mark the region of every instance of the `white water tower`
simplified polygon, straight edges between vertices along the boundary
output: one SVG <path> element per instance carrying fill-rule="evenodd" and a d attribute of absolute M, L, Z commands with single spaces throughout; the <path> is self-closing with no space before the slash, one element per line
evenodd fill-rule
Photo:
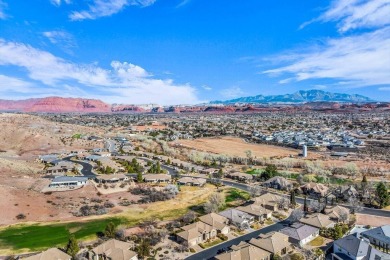
<path fill-rule="evenodd" d="M 305 159 L 307 156 L 307 146 L 305 145 L 303 145 L 302 155 Z"/>

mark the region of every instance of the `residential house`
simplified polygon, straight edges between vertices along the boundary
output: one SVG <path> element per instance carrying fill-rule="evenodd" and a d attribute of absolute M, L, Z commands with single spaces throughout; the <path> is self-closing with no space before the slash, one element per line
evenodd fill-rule
<path fill-rule="evenodd" d="M 145 174 L 143 175 L 143 179 L 145 182 L 154 183 L 167 183 L 171 181 L 171 175 L 165 174 Z"/>
<path fill-rule="evenodd" d="M 390 255 L 382 252 L 378 250 L 370 245 L 368 240 L 364 238 L 359 238 L 353 234 L 351 234 L 335 241 L 334 240 L 333 247 L 333 253 L 331 253 L 331 259 L 334 260 L 383 260 L 390 259 Z"/>
<path fill-rule="evenodd" d="M 229 221 L 226 217 L 220 215 L 215 213 L 211 213 L 200 217 L 199 218 L 200 221 L 212 226 L 216 229 L 218 233 L 225 234 L 225 235 L 229 233 L 230 232 Z"/>
<path fill-rule="evenodd" d="M 179 179 L 178 178 L 177 183 L 181 185 L 198 186 L 204 186 L 206 183 L 206 179 L 200 178 L 187 177 L 183 177 Z"/>
<path fill-rule="evenodd" d="M 328 208 L 330 207 L 325 208 L 325 213 L 332 221 L 341 222 L 345 222 L 349 220 L 350 212 L 347 208 L 338 205 L 333 207 Z"/>
<path fill-rule="evenodd" d="M 267 209 L 260 205 L 256 204 L 252 204 L 250 205 L 237 207 L 237 210 L 244 212 L 252 216 L 257 221 L 262 222 L 266 219 L 271 217 L 272 215 L 272 211 Z"/>
<path fill-rule="evenodd" d="M 371 244 L 372 244 L 381 248 L 384 248 L 387 252 L 390 248 L 390 225 L 385 225 L 383 226 L 371 229 L 367 231 L 361 233 L 361 235 L 369 240 Z"/>
<path fill-rule="evenodd" d="M 290 250 L 291 249 L 291 245 L 289 241 L 288 242 L 289 237 L 286 235 L 282 233 L 278 232 L 271 232 L 266 234 L 261 234 L 258 239 L 257 237 L 256 239 L 252 238 L 248 243 L 252 245 L 262 249 L 270 253 L 271 253 L 271 257 L 275 255 L 283 256 L 287 254 Z"/>
<path fill-rule="evenodd" d="M 240 229 L 245 229 L 249 227 L 254 221 L 254 216 L 247 213 L 239 210 L 237 209 L 230 209 L 217 213 L 220 215 L 228 219 L 229 220 L 229 224 L 231 224 L 239 228 Z"/>
<path fill-rule="evenodd" d="M 112 174 L 108 175 L 98 175 L 95 177 L 95 181 L 98 183 L 116 183 L 125 181 L 129 180 L 129 177 L 124 174 Z"/>
<path fill-rule="evenodd" d="M 303 246 L 315 238 L 319 235 L 319 228 L 318 228 L 308 225 L 300 223 L 295 223 L 290 226 L 284 228 L 279 231 L 280 232 L 288 236 L 289 237 L 289 241 L 290 243 L 298 245 L 302 247 Z"/>
<path fill-rule="evenodd" d="M 63 175 L 74 170 L 75 168 L 75 164 L 71 162 L 64 161 L 60 161 L 55 165 L 46 169 L 46 173 L 48 174 L 55 175 Z"/>
<path fill-rule="evenodd" d="M 199 221 L 192 224 L 188 225 L 182 227 L 183 231 L 176 234 L 178 242 L 185 243 L 190 247 L 207 241 L 207 240 L 215 238 L 217 235 L 217 229 L 212 226 L 200 221 Z"/>
<path fill-rule="evenodd" d="M 58 155 L 54 154 L 49 154 L 47 155 L 43 155 L 39 156 L 39 160 L 43 163 L 48 164 L 46 163 L 51 163 L 58 160 Z"/>
<path fill-rule="evenodd" d="M 64 176 L 60 176 L 55 178 L 54 178 L 49 186 L 50 187 L 73 187 L 85 185 L 87 184 L 88 178 L 86 177 L 76 177 Z"/>
<path fill-rule="evenodd" d="M 243 182 L 247 182 L 252 180 L 253 179 L 253 175 L 245 173 L 238 172 L 234 172 L 232 173 L 228 173 L 226 176 L 226 177 Z"/>
<path fill-rule="evenodd" d="M 201 174 L 212 175 L 212 174 L 217 172 L 218 170 L 219 169 L 211 168 L 208 168 L 200 170 L 200 172 Z"/>
<path fill-rule="evenodd" d="M 44 251 L 40 253 L 27 257 L 23 257 L 22 259 L 29 260 L 54 260 L 52 259 L 59 260 L 71 260 L 72 258 L 71 256 L 60 250 L 56 248 L 51 248 L 49 249 Z"/>
<path fill-rule="evenodd" d="M 263 186 L 280 190 L 288 190 L 292 189 L 293 186 L 292 183 L 283 177 L 278 176 L 274 176 L 276 177 L 273 177 L 263 183 Z"/>
<path fill-rule="evenodd" d="M 218 260 L 270 260 L 271 258 L 271 253 L 267 251 L 247 243 L 242 241 L 240 244 L 232 246 L 230 251 L 216 256 L 215 258 Z"/>
<path fill-rule="evenodd" d="M 315 197 L 323 197 L 327 195 L 329 188 L 323 184 L 311 182 L 301 186 L 302 193 Z"/>
<path fill-rule="evenodd" d="M 350 185 L 346 186 L 341 186 L 336 189 L 335 193 L 336 197 L 341 199 L 348 202 L 349 198 L 353 197 L 355 198 L 359 196 L 359 193 L 353 185 Z"/>
<path fill-rule="evenodd" d="M 279 207 L 279 203 L 282 198 L 281 196 L 269 193 L 266 193 L 253 199 L 254 204 L 260 205 L 265 208 L 269 210 L 274 211 L 278 210 Z"/>
<path fill-rule="evenodd" d="M 133 246 L 133 244 L 126 242 L 120 241 L 115 239 L 111 239 L 107 241 L 94 248 L 88 253 L 89 259 L 97 260 L 101 259 L 116 260 L 138 260 L 138 257 L 136 252 L 130 250 Z"/>
<path fill-rule="evenodd" d="M 316 214 L 309 215 L 300 219 L 300 222 L 320 229 L 321 228 L 327 228 L 334 227 L 335 223 L 336 222 L 331 221 L 329 216 L 320 213 L 316 213 Z"/>

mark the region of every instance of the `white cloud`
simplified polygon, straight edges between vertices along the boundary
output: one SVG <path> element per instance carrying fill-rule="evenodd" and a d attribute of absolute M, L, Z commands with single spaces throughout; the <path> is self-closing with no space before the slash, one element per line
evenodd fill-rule
<path fill-rule="evenodd" d="M 241 88 L 237 86 L 233 86 L 233 87 L 228 88 L 221 91 L 220 92 L 220 93 L 223 97 L 227 99 L 231 99 L 239 97 L 243 95 L 244 93 Z"/>
<path fill-rule="evenodd" d="M 108 1 L 104 0 L 93 0 L 93 3 L 89 5 L 89 9 L 82 11 L 75 11 L 70 14 L 69 18 L 74 21 L 79 20 L 92 19 L 96 19 L 101 17 L 110 16 L 114 14 L 119 12 L 128 5 L 133 6 L 147 7 L 155 3 L 156 0 L 112 0 Z"/>
<path fill-rule="evenodd" d="M 212 89 L 210 86 L 204 85 L 202 87 L 204 90 L 211 91 Z"/>
<path fill-rule="evenodd" d="M 181 2 L 175 7 L 178 8 L 182 7 L 190 3 L 192 1 L 190 0 L 181 0 Z"/>
<path fill-rule="evenodd" d="M 291 79 L 299 81 L 310 79 L 334 79 L 339 80 L 341 84 L 353 86 L 362 86 L 390 84 L 390 28 L 384 28 L 376 31 L 355 36 L 345 37 L 337 39 L 329 39 L 322 44 L 309 49 L 299 50 L 292 54 L 288 55 L 281 55 L 287 61 L 287 65 L 274 69 L 263 72 L 272 75 L 288 75 L 286 82 L 291 81 Z M 276 60 L 281 60 L 281 57 L 275 57 Z"/>
<path fill-rule="evenodd" d="M 50 0 L 51 3 L 56 6 L 60 6 L 62 3 L 69 4 L 71 3 L 71 0 Z"/>
<path fill-rule="evenodd" d="M 74 48 L 77 46 L 74 39 L 73 35 L 65 31 L 61 30 L 56 30 L 52 31 L 47 31 L 42 33 L 51 43 L 58 46 L 68 53 L 72 51 L 70 50 Z"/>
<path fill-rule="evenodd" d="M 332 21 L 338 21 L 338 31 L 343 32 L 359 28 L 376 28 L 384 26 L 390 24 L 390 0 L 334 0 L 327 11 L 317 19 L 325 22 Z"/>
<path fill-rule="evenodd" d="M 1 0 L 0 1 L 0 19 L 5 20 L 7 17 L 6 13 L 5 15 L 5 10 L 7 6 L 7 4 Z"/>
<path fill-rule="evenodd" d="M 33 87 L 33 84 L 24 80 L 0 74 L 0 91 L 3 92 L 10 92 L 8 91 L 23 93 L 28 93 L 33 90 L 32 85 Z"/>
<path fill-rule="evenodd" d="M 43 51 L 21 43 L 10 42 L 0 39 L 0 65 L 11 65 L 23 68 L 27 71 L 29 77 L 34 80 L 39 81 L 53 89 L 62 89 L 66 85 L 73 85 L 82 89 L 92 97 L 97 97 L 111 102 L 124 103 L 140 103 L 151 102 L 163 104 L 197 103 L 198 99 L 196 95 L 196 90 L 188 84 L 176 84 L 170 79 L 163 80 L 154 78 L 151 74 L 139 66 L 126 62 L 112 61 L 110 69 L 101 68 L 96 65 L 76 64 L 55 56 L 49 52 Z M 67 93 L 64 89 L 64 95 Z"/>
<path fill-rule="evenodd" d="M 383 91 L 390 91 L 390 87 L 382 87 L 378 88 L 378 90 Z"/>

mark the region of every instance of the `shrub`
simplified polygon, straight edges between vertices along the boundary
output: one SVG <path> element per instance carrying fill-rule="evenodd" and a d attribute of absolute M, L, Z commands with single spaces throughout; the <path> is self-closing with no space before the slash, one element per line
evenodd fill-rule
<path fill-rule="evenodd" d="M 26 215 L 25 215 L 21 213 L 17 215 L 16 218 L 16 219 L 21 220 L 26 218 Z"/>
<path fill-rule="evenodd" d="M 220 234 L 217 235 L 217 237 L 224 241 L 228 240 L 228 237 L 225 235 L 220 233 Z"/>
<path fill-rule="evenodd" d="M 190 247 L 190 252 L 193 253 L 197 252 L 194 250 L 196 249 L 191 248 Z"/>

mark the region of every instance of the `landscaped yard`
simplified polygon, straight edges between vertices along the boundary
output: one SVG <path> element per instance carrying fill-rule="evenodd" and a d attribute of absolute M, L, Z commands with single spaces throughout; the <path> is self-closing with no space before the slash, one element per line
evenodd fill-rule
<path fill-rule="evenodd" d="M 311 241 L 309 243 L 310 246 L 317 247 L 322 246 L 324 242 L 324 238 L 320 236 L 317 237 Z"/>
<path fill-rule="evenodd" d="M 249 193 L 246 192 L 235 188 L 231 188 L 227 190 L 225 200 L 226 203 L 230 203 L 238 200 L 245 201 L 249 199 L 250 197 Z"/>
<path fill-rule="evenodd" d="M 207 243 L 205 243 L 199 244 L 199 246 L 205 249 L 206 248 L 208 248 L 223 242 L 220 238 L 217 238 Z"/>
<path fill-rule="evenodd" d="M 96 233 L 103 231 L 107 224 L 111 221 L 118 225 L 122 224 L 129 227 L 134 226 L 146 219 L 155 218 L 159 220 L 166 220 L 178 218 L 186 213 L 190 207 L 202 204 L 207 200 L 208 196 L 217 189 L 211 185 L 207 185 L 203 188 L 183 186 L 182 190 L 176 198 L 168 201 L 151 203 L 143 206 L 132 205 L 128 210 L 114 216 L 107 215 L 102 218 L 85 221 L 81 221 L 65 223 L 53 223 L 41 224 L 35 223 L 21 224 L 5 227 L 0 229 L 0 254 L 9 254 L 18 252 L 37 251 L 56 246 L 62 246 L 66 244 L 71 232 L 80 240 L 91 240 L 96 239 Z"/>

